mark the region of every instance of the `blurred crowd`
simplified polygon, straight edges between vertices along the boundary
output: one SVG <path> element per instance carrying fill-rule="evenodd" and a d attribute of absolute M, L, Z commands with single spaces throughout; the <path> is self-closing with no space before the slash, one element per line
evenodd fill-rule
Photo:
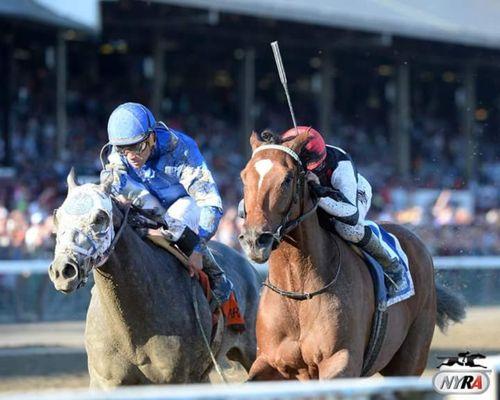
<path fill-rule="evenodd" d="M 463 150 L 466 145 L 454 126 L 442 119 L 423 115 L 411 128 L 411 176 L 402 180 L 390 158 L 390 138 L 387 127 L 371 119 L 354 119 L 336 113 L 332 121 L 331 134 L 326 135 L 327 141 L 343 148 L 350 152 L 358 168 L 372 184 L 374 193 L 370 218 L 406 223 L 421 236 L 435 255 L 500 255 L 499 166 L 495 133 L 489 128 L 478 125 L 482 140 L 478 149 L 480 163 L 477 182 L 467 186 L 464 177 L 464 159 Z M 123 93 L 120 82 L 101 88 L 85 88 L 85 80 L 72 82 L 68 96 L 68 136 L 66 150 L 59 158 L 55 158 L 56 140 L 56 128 L 53 92 L 50 85 L 39 84 L 44 81 L 31 71 L 26 71 L 26 76 L 19 81 L 11 117 L 13 174 L 7 169 L 0 170 L 0 259 L 49 258 L 54 246 L 52 213 L 61 204 L 66 194 L 65 179 L 71 165 L 75 167 L 80 178 L 96 178 L 100 171 L 99 150 L 106 141 L 106 120 L 113 108 L 123 101 L 132 100 L 150 103 L 144 88 Z M 164 121 L 173 128 L 182 130 L 194 137 L 213 172 L 224 201 L 225 213 L 215 239 L 239 249 L 237 238 L 242 221 L 237 217 L 236 206 L 242 195 L 239 173 L 244 166 L 247 156 L 240 151 L 237 120 L 233 118 L 225 118 L 225 109 L 213 111 L 190 109 L 188 100 L 180 99 L 172 102 L 164 101 Z M 398 191 L 415 191 L 415 188 L 463 190 L 470 190 L 475 204 L 464 209 L 445 206 L 436 211 L 435 205 L 423 205 L 418 208 L 398 202 Z M 277 111 L 258 98 L 256 117 L 260 129 L 271 127 L 278 131 L 287 127 L 289 117 L 283 108 Z M 362 110 L 359 115 L 370 115 Z"/>

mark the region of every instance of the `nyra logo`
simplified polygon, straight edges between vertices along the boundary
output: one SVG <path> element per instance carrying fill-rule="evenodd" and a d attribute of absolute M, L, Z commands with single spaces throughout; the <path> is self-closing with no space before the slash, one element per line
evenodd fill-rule
<path fill-rule="evenodd" d="M 481 394 L 487 390 L 490 382 L 487 373 L 492 372 L 484 366 L 479 364 L 474 360 L 487 358 L 481 354 L 470 354 L 470 352 L 458 353 L 458 356 L 446 357 L 437 357 L 438 359 L 443 360 L 437 368 L 441 370 L 433 377 L 433 385 L 435 390 L 441 394 Z"/>

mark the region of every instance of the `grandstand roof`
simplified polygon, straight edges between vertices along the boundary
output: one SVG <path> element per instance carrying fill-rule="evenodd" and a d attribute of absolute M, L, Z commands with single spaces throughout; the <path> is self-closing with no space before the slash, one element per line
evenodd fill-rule
<path fill-rule="evenodd" d="M 273 18 L 298 22 L 401 36 L 483 47 L 500 48 L 500 1 L 495 0 L 361 0 L 198 0 L 156 0 L 167 4 L 213 10 L 223 12 Z"/>
<path fill-rule="evenodd" d="M 92 31 L 89 27 L 66 17 L 61 16 L 55 13 L 44 6 L 32 0 L 2 0 L 0 3 L 0 17 L 7 18 L 11 18 L 30 21 L 57 28 L 74 29 L 82 31 Z"/>

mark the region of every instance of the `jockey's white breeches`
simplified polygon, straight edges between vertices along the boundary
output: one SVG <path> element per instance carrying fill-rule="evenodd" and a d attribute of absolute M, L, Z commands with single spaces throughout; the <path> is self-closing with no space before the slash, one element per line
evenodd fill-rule
<path fill-rule="evenodd" d="M 337 220 L 335 222 L 335 229 L 340 236 L 347 241 L 354 243 L 359 243 L 363 238 L 365 234 L 365 218 L 371 206 L 372 194 L 372 190 L 371 186 L 365 178 L 360 173 L 358 176 L 357 200 L 358 210 L 358 221 L 356 225 L 352 225 L 346 224 Z"/>
<path fill-rule="evenodd" d="M 180 222 L 184 225 L 188 227 L 195 232 L 198 233 L 199 222 L 201 210 L 196 203 L 194 199 L 189 196 L 185 196 L 187 197 L 182 197 L 177 200 L 168 208 L 167 213 L 169 217 L 174 219 Z"/>

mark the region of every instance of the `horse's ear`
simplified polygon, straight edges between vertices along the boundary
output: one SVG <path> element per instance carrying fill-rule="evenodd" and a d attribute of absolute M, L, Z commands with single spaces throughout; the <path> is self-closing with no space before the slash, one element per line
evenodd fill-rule
<path fill-rule="evenodd" d="M 105 170 L 101 172 L 101 182 L 100 186 L 104 193 L 108 194 L 112 193 L 111 192 L 112 185 L 114 180 L 112 171 L 108 170 Z"/>
<path fill-rule="evenodd" d="M 74 168 L 75 167 L 72 167 L 67 177 L 68 192 L 75 188 L 79 186 Z"/>
<path fill-rule="evenodd" d="M 265 129 L 265 130 L 261 132 L 259 136 L 261 140 L 265 142 L 267 144 L 280 144 L 281 142 L 281 136 L 278 134 L 269 129 Z"/>
<path fill-rule="evenodd" d="M 290 147 L 293 150 L 298 154 L 300 154 L 303 148 L 307 143 L 309 140 L 309 133 L 310 135 L 309 129 L 305 131 L 300 133 L 294 138 L 292 143 Z"/>
<path fill-rule="evenodd" d="M 264 144 L 260 138 L 260 135 L 255 131 L 253 131 L 250 137 L 250 144 L 253 152 L 255 149 L 263 144 Z"/>

